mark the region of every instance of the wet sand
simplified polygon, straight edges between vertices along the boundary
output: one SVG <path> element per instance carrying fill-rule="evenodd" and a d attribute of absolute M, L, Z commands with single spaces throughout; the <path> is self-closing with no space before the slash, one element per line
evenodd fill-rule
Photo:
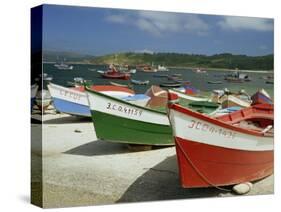
<path fill-rule="evenodd" d="M 42 163 L 43 175 L 43 205 L 45 208 L 108 204 L 145 201 L 153 201 L 177 199 L 184 199 L 205 197 L 223 197 L 236 196 L 234 193 L 222 191 L 215 188 L 193 189 L 182 189 L 179 181 L 175 149 L 174 147 L 154 148 L 149 151 L 143 151 L 133 152 L 128 149 L 126 145 L 97 140 L 91 120 L 83 118 L 83 119 L 63 114 L 56 114 L 52 111 L 48 111 L 44 117 L 43 126 L 43 148 L 42 155 L 43 159 Z M 246 195 L 265 194 L 272 194 L 274 191 L 273 180 L 275 179 L 271 176 L 255 183 L 253 189 Z M 33 167 L 36 167 L 40 158 L 40 138 L 33 140 L 32 147 Z M 35 191 L 40 189 L 40 169 L 32 178 L 32 189 Z M 32 129 L 40 135 L 40 127 L 33 119 Z"/>

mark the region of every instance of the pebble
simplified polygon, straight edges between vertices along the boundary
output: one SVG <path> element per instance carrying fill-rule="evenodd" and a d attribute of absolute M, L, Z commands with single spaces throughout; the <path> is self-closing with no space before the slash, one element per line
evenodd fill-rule
<path fill-rule="evenodd" d="M 242 195 L 247 193 L 252 189 L 253 185 L 253 184 L 249 182 L 245 182 L 245 183 L 238 184 L 234 186 L 233 186 L 232 190 L 237 194 Z"/>

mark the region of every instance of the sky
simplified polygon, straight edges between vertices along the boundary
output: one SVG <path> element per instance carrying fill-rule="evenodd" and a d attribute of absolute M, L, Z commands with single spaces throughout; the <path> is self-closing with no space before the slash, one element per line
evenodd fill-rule
<path fill-rule="evenodd" d="M 67 51 L 93 55 L 97 56 L 119 52 L 168 52 L 211 55 L 223 53 L 242 54 L 254 56 L 273 54 L 273 46 L 274 23 L 273 19 L 247 17 L 208 15 L 184 13 L 178 13 L 151 11 L 112 9 L 103 8 L 43 5 L 43 49 L 55 51 Z"/>

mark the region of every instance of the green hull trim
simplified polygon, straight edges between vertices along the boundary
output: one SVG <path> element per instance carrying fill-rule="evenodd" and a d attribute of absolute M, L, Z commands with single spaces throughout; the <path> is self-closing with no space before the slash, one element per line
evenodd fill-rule
<path fill-rule="evenodd" d="M 112 142 L 121 143 L 135 144 L 146 145 L 155 145 L 159 146 L 166 145 L 174 145 L 174 142 L 172 134 L 172 128 L 169 126 L 144 122 L 125 118 L 116 116 L 109 114 L 104 113 L 97 111 L 91 111 L 93 121 L 96 133 L 98 139 L 105 140 Z"/>

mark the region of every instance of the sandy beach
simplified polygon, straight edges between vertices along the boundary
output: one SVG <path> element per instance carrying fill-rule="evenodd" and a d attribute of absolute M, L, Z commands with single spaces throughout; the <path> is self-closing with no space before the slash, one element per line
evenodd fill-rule
<path fill-rule="evenodd" d="M 43 116 L 42 151 L 43 163 L 42 162 L 43 175 L 43 206 L 47 208 L 120 203 L 133 202 L 197 198 L 238 196 L 232 192 L 221 191 L 215 188 L 193 189 L 187 189 L 181 188 L 178 173 L 175 147 L 155 148 L 149 151 L 142 151 L 134 152 L 128 149 L 126 145 L 97 140 L 93 125 L 90 119 L 80 118 L 63 114 L 56 114 L 52 109 Z M 274 190 L 273 182 L 275 177 L 271 176 L 262 180 L 255 182 L 252 190 L 246 195 L 267 194 L 272 194 Z M 39 165 L 38 160 L 41 154 L 40 137 L 34 139 L 32 145 L 32 152 L 33 168 Z M 33 115 L 32 126 L 32 130 L 40 136 L 40 126 L 36 121 L 40 115 Z M 32 189 L 36 191 L 36 186 L 39 181 L 39 173 L 32 176 Z"/>

